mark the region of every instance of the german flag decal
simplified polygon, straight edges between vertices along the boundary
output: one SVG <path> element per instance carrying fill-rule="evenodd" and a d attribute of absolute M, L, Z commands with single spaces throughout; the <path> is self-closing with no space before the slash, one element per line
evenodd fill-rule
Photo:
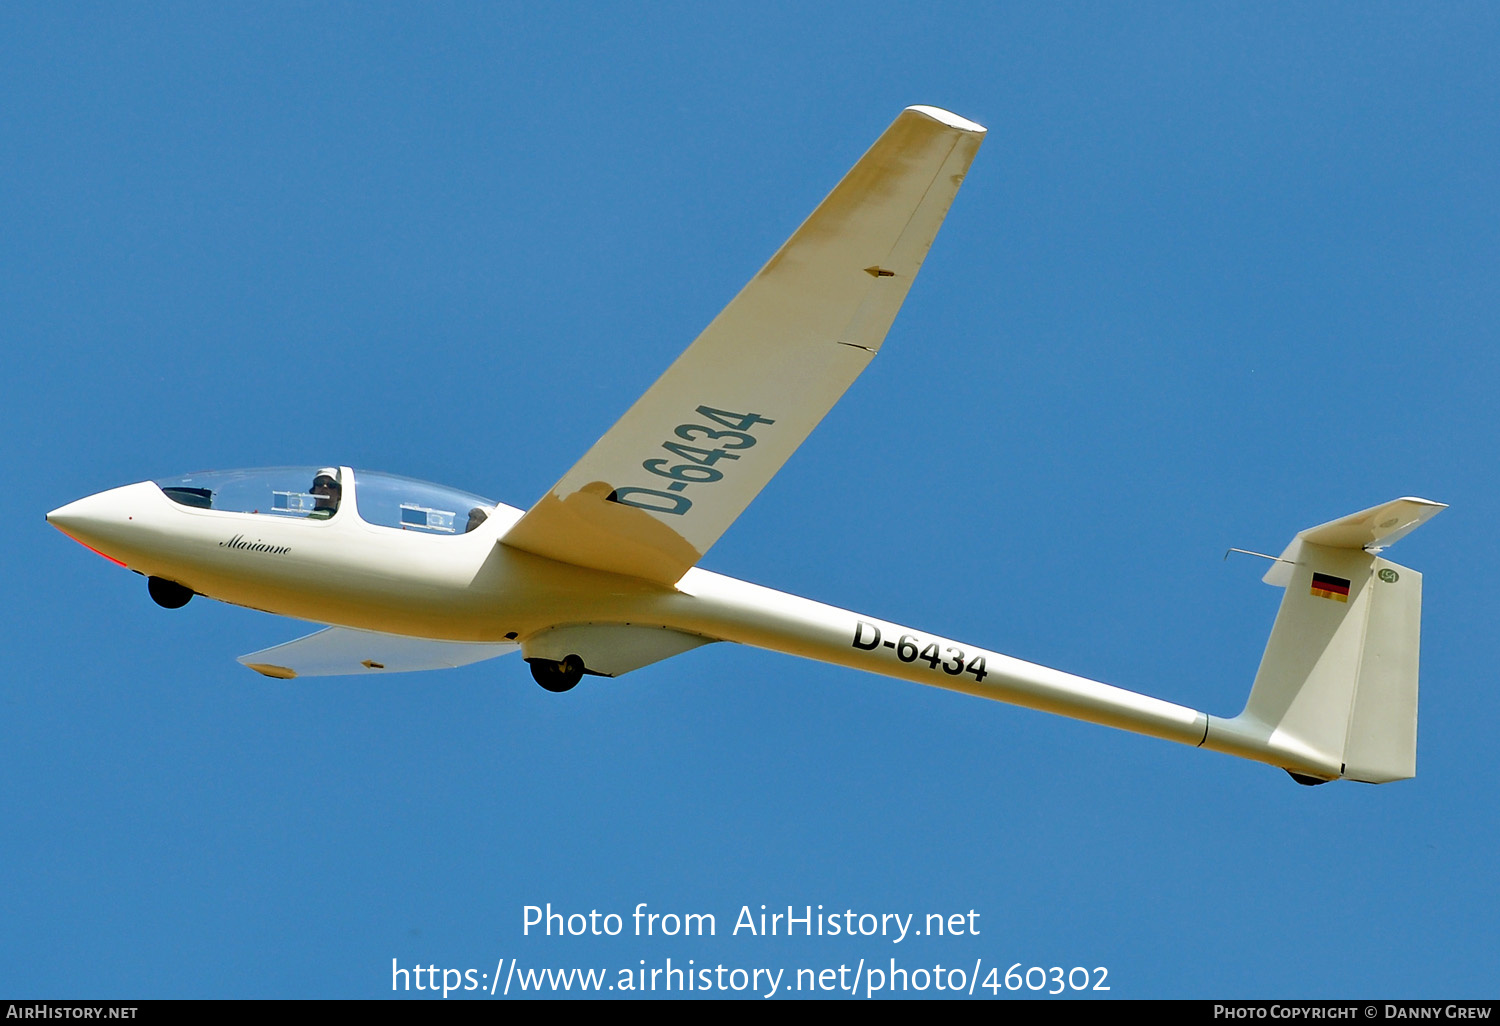
<path fill-rule="evenodd" d="M 1350 580 L 1315 572 L 1312 577 L 1311 590 L 1311 596 L 1330 599 L 1341 602 L 1347 602 L 1351 583 Z"/>

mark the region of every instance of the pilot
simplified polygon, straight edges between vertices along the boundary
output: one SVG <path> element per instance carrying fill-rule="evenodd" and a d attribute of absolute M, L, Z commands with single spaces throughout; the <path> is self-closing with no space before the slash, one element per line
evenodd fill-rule
<path fill-rule="evenodd" d="M 327 467 L 319 470 L 314 477 L 311 492 L 315 497 L 315 508 L 309 515 L 308 519 L 329 519 L 337 512 L 341 499 L 341 487 L 338 468 Z"/>

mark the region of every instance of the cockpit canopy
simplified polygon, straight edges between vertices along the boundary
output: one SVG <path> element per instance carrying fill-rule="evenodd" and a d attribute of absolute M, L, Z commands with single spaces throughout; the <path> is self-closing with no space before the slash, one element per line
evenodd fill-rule
<path fill-rule="evenodd" d="M 482 523 L 497 505 L 493 500 L 448 487 L 381 472 L 310 466 L 202 472 L 154 481 L 169 499 L 190 507 L 304 519 L 329 519 L 351 513 L 373 525 L 440 535 L 464 534 Z"/>

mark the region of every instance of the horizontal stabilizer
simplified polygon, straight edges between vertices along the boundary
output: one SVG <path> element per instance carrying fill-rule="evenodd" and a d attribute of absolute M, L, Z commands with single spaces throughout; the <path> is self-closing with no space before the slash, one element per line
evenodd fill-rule
<path fill-rule="evenodd" d="M 1403 497 L 1300 532 L 1296 536 L 1262 579 L 1267 583 L 1284 588 L 1292 578 L 1293 566 L 1299 562 L 1304 541 L 1335 549 L 1361 549 L 1371 553 L 1377 553 L 1404 537 L 1438 513 L 1447 508 L 1446 504 L 1415 497 Z"/>
<path fill-rule="evenodd" d="M 473 643 L 431 640 L 338 627 L 330 627 L 294 641 L 239 657 L 238 661 L 265 676 L 286 679 L 301 677 L 359 674 L 377 674 L 459 667 L 510 653 L 520 648 L 516 643 Z"/>

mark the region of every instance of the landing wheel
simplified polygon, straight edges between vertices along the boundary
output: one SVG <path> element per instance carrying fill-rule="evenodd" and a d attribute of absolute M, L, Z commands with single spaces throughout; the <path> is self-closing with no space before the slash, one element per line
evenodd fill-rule
<path fill-rule="evenodd" d="M 1287 770 L 1292 779 L 1299 784 L 1306 786 L 1315 786 L 1331 782 L 1327 779 L 1301 774 Z"/>
<path fill-rule="evenodd" d="M 584 672 L 583 661 L 576 655 L 569 655 L 561 661 L 555 661 L 543 659 L 532 659 L 528 661 L 533 677 L 542 688 L 550 692 L 559 693 L 569 691 L 579 682 Z"/>
<path fill-rule="evenodd" d="M 162 578 L 153 576 L 148 578 L 148 590 L 151 597 L 157 604 L 165 608 L 172 609 L 181 608 L 193 597 L 194 593 L 191 589 L 172 581 Z"/>

